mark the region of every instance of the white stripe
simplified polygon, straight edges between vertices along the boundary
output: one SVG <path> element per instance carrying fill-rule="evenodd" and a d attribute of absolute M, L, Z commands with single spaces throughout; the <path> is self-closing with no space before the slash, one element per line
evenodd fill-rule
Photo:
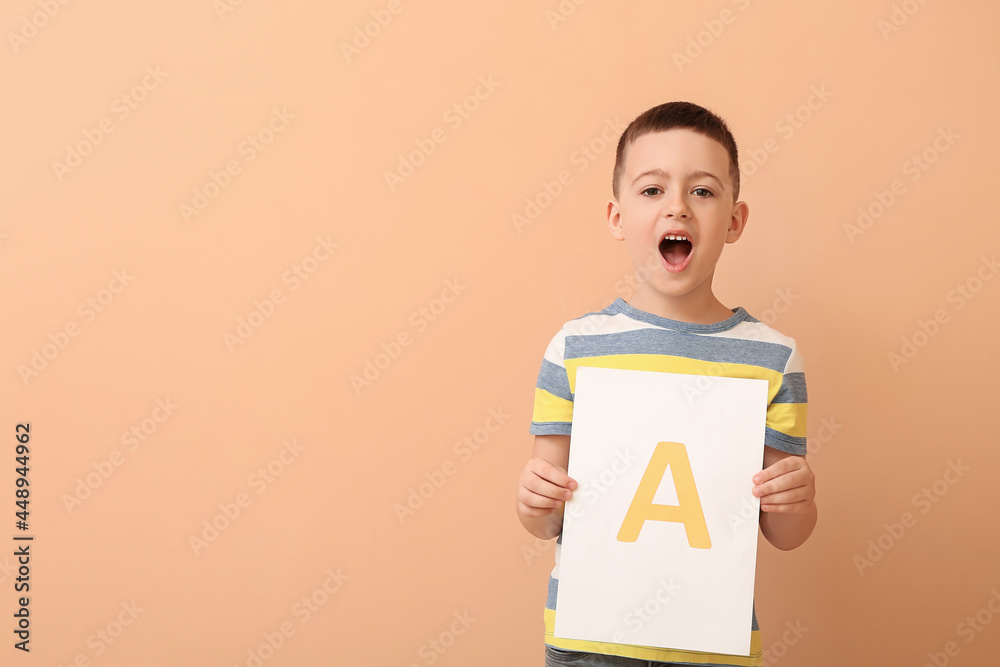
<path fill-rule="evenodd" d="M 788 348 L 794 348 L 794 339 L 784 335 L 762 322 L 755 322 L 743 321 L 730 330 L 710 334 L 706 334 L 717 337 L 755 341 L 778 344 Z"/>
<path fill-rule="evenodd" d="M 593 314 L 566 323 L 563 327 L 563 332 L 570 335 L 594 335 L 624 332 L 650 328 L 659 328 L 654 325 L 635 320 L 622 313 L 613 315 Z"/>

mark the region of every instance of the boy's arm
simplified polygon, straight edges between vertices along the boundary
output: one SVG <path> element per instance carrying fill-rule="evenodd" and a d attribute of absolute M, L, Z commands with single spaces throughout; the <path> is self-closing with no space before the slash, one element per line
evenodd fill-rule
<path fill-rule="evenodd" d="M 528 461 L 519 478 L 516 506 L 519 519 L 529 533 L 543 539 L 556 537 L 561 533 L 565 501 L 572 497 L 572 492 L 578 485 L 567 473 L 570 435 L 535 435 L 532 458 Z"/>
<path fill-rule="evenodd" d="M 817 519 L 817 508 L 815 502 L 815 478 L 804 456 L 798 456 L 765 446 L 762 471 L 754 476 L 753 481 L 756 485 L 753 489 L 753 495 L 759 497 L 761 505 L 760 528 L 767 540 L 778 549 L 791 550 L 805 542 L 814 529 Z"/>

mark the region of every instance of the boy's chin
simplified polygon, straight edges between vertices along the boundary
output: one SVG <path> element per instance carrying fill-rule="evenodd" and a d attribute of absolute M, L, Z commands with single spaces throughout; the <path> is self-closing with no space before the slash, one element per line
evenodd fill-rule
<path fill-rule="evenodd" d="M 706 288 L 705 281 L 697 278 L 689 267 L 683 272 L 664 275 L 661 279 L 654 282 L 655 292 L 665 298 L 673 300 L 682 300 L 694 303 L 701 301 L 711 302 L 713 298 L 710 280 Z"/>
<path fill-rule="evenodd" d="M 644 295 L 647 299 L 664 303 L 673 303 L 678 304 L 690 302 L 694 303 L 699 300 L 699 296 L 695 293 L 693 285 L 687 281 L 680 282 L 675 280 L 671 281 L 667 280 L 658 280 L 651 283 Z"/>

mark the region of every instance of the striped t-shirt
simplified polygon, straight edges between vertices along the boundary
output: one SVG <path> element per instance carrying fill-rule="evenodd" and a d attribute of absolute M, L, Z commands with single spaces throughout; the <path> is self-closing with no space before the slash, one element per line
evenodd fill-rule
<path fill-rule="evenodd" d="M 538 435 L 571 433 L 577 367 L 587 366 L 768 380 L 768 392 L 764 444 L 790 454 L 805 455 L 807 398 L 802 362 L 794 341 L 749 315 L 743 307 L 734 308 L 732 317 L 709 325 L 672 320 L 637 309 L 619 298 L 602 311 L 589 313 L 565 323 L 546 348 L 537 381 L 530 433 Z M 756 616 L 752 614 L 750 656 L 743 656 L 558 638 L 554 634 L 561 538 L 556 544 L 555 565 L 551 573 L 544 617 L 546 644 L 562 649 L 624 656 L 646 660 L 692 664 L 748 667 L 761 665 L 762 647 Z"/>

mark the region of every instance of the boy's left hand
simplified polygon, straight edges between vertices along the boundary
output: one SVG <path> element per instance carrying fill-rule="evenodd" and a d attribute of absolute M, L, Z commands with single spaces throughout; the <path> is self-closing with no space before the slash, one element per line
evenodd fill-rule
<path fill-rule="evenodd" d="M 781 458 L 773 462 L 768 461 L 770 457 L 765 454 L 765 464 L 769 464 L 752 478 L 755 485 L 751 493 L 760 499 L 760 510 L 766 512 L 801 513 L 810 511 L 813 506 L 815 497 L 815 477 L 804 456 L 791 455 L 775 451 Z"/>

